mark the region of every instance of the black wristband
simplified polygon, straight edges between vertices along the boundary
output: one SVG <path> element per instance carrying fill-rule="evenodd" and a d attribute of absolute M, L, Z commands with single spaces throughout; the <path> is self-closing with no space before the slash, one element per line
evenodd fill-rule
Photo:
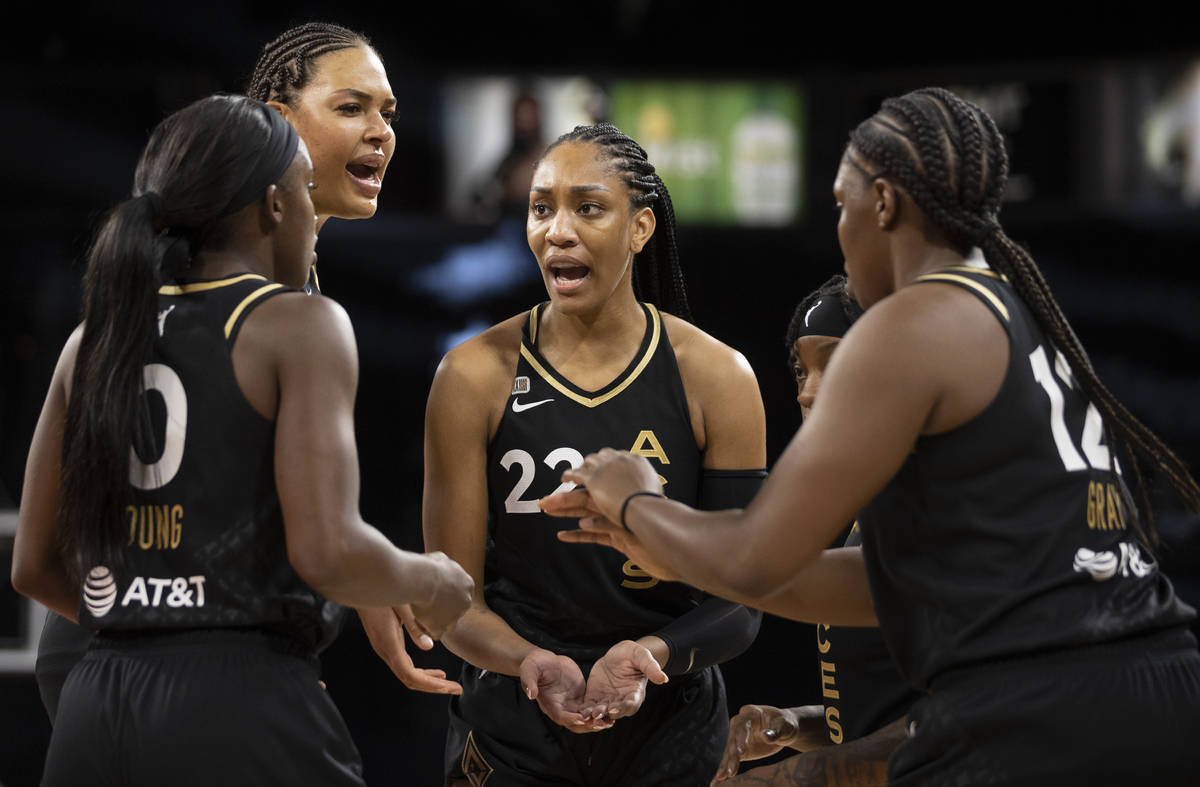
<path fill-rule="evenodd" d="M 627 532 L 631 532 L 625 521 L 626 509 L 630 502 L 635 498 L 641 496 L 651 496 L 661 498 L 666 498 L 662 493 L 646 491 L 639 491 L 630 494 L 624 501 L 620 510 L 619 523 Z"/>

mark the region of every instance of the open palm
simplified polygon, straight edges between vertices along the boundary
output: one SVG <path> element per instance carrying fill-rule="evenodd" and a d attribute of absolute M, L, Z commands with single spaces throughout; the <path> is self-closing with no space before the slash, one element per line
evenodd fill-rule
<path fill-rule="evenodd" d="M 648 680 L 658 684 L 665 683 L 668 679 L 648 649 L 632 640 L 625 640 L 614 645 L 591 669 L 587 681 L 584 716 L 594 720 L 606 719 L 611 720 L 633 715 L 639 710 L 644 699 Z"/>
<path fill-rule="evenodd" d="M 570 658 L 537 648 L 525 657 L 520 667 L 520 681 L 530 699 L 535 700 L 545 715 L 557 723 L 575 732 L 587 732 L 581 712 L 585 705 L 584 697 L 586 685 L 582 672 L 576 663 Z"/>

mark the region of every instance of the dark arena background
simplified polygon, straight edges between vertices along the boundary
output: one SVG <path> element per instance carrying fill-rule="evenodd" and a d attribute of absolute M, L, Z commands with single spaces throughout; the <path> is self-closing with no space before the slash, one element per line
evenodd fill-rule
<path fill-rule="evenodd" d="M 522 206 L 505 201 L 496 166 L 514 147 L 514 105 L 536 109 L 529 144 L 539 147 L 579 123 L 609 118 L 646 146 L 673 194 L 679 215 L 681 251 L 696 323 L 747 356 L 758 375 L 767 413 L 769 458 L 774 461 L 800 422 L 782 337 L 797 300 L 841 267 L 830 186 L 847 133 L 887 96 L 930 84 L 945 86 L 986 107 L 1008 137 L 1013 172 L 1001 218 L 1011 236 L 1031 249 L 1109 386 L 1197 470 L 1200 465 L 1200 48 L 1182 18 L 1098 14 L 1054 30 L 1006 5 L 988 11 L 1011 16 L 999 26 L 980 19 L 895 20 L 904 9 L 814 14 L 803 4 L 705 4 L 640 0 L 599 3 L 504 2 L 361 5 L 212 1 L 195 4 L 58 4 L 10 30 L 3 56 L 4 260 L 0 268 L 0 782 L 5 787 L 37 784 L 50 731 L 31 672 L 42 611 L 12 593 L 9 569 L 26 452 L 59 349 L 78 318 L 82 258 L 102 211 L 128 194 L 137 155 L 156 121 L 209 92 L 241 90 L 262 44 L 294 22 L 333 21 L 367 33 L 384 59 L 399 105 L 396 150 L 374 220 L 328 223 L 319 244 L 322 289 L 350 312 L 362 359 L 357 414 L 364 516 L 403 548 L 420 549 L 423 405 L 435 365 L 452 344 L 546 297 L 524 239 Z M 368 784 L 438 785 L 446 698 L 407 691 L 374 655 L 353 615 L 323 660 L 323 675 L 363 754 Z M 813 628 L 768 617 L 756 645 L 725 667 L 732 710 L 747 702 L 792 705 L 821 701 Z M 1163 499 L 1161 559 L 1184 599 L 1200 604 L 1200 526 Z M 439 647 L 415 660 L 456 673 L 455 658 Z"/>

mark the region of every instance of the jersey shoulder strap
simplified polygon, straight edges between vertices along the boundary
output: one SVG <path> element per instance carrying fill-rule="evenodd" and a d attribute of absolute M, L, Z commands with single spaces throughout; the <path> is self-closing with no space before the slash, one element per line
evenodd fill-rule
<path fill-rule="evenodd" d="M 1008 279 L 1002 274 L 990 269 L 965 266 L 955 266 L 936 270 L 922 275 L 913 280 L 913 284 L 933 282 L 951 284 L 973 293 L 991 310 L 1006 328 L 1011 324 L 1013 315 L 1001 289 L 1008 289 Z"/>

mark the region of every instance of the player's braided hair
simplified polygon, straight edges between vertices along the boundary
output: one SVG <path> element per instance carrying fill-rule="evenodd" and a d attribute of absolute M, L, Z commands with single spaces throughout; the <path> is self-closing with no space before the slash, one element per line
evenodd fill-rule
<path fill-rule="evenodd" d="M 1098 407 L 1108 431 L 1129 457 L 1144 516 L 1135 518 L 1135 528 L 1149 546 L 1157 543 L 1147 485 L 1143 476 L 1143 460 L 1163 473 L 1188 507 L 1200 513 L 1200 487 L 1183 462 L 1156 435 L 1129 412 L 1098 378 L 1084 349 L 1029 252 L 1009 238 L 997 220 L 1008 171 L 1008 160 L 1003 138 L 991 117 L 982 109 L 942 88 L 923 88 L 883 102 L 880 112 L 863 122 L 851 133 L 849 155 L 859 154 L 879 169 L 870 176 L 891 178 L 908 193 L 933 224 L 963 249 L 980 246 L 989 264 L 1006 276 L 1057 349 L 1063 353 L 1084 394 Z"/>
<path fill-rule="evenodd" d="M 278 101 L 291 106 L 298 91 L 307 85 L 311 77 L 311 63 L 324 54 L 360 46 L 370 47 L 370 41 L 362 34 L 334 24 L 310 22 L 288 29 L 264 46 L 247 86 L 246 93 L 249 97 L 262 101 Z"/>
<path fill-rule="evenodd" d="M 650 207 L 656 218 L 656 231 L 634 260 L 633 279 L 634 292 L 639 299 L 649 302 L 674 315 L 687 320 L 692 319 L 678 253 L 675 212 L 668 190 L 641 146 L 611 123 L 603 122 L 594 125 L 580 126 L 561 136 L 548 147 L 542 158 L 559 145 L 569 142 L 587 142 L 597 146 L 623 176 L 631 192 L 631 208 Z"/>

